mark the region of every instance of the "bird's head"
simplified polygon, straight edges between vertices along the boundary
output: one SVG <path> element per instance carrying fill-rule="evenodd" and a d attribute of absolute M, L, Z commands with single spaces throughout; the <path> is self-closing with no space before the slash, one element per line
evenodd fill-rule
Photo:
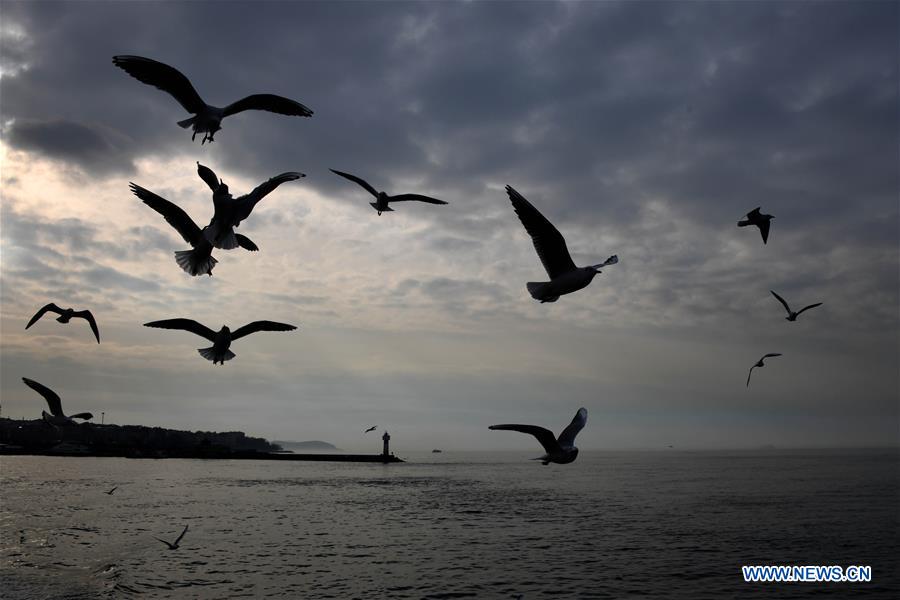
<path fill-rule="evenodd" d="M 231 332 L 230 328 L 228 326 L 224 325 L 223 325 L 221 329 L 222 334 L 223 333 L 230 334 Z"/>
<path fill-rule="evenodd" d="M 219 180 L 219 185 L 213 194 L 217 197 L 225 197 L 230 196 L 229 188 L 227 184 L 226 185 L 222 179 Z"/>

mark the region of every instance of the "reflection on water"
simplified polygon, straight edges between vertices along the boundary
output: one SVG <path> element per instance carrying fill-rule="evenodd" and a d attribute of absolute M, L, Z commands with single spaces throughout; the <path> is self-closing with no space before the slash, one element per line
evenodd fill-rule
<path fill-rule="evenodd" d="M 378 464 L 24 457 L 0 458 L 0 598 L 253 598 L 510 598 L 523 593 L 525 598 L 722 597 L 741 594 L 756 597 L 899 597 L 898 453 L 881 451 L 707 452 L 582 453 L 573 465 L 544 467 L 517 454 L 422 453 L 405 464 Z M 743 584 L 741 564 L 873 565 L 873 584 Z M 153 537 L 174 540 L 186 524 L 190 527 L 178 550 L 169 550 Z M 104 493 L 119 484 L 113 496 Z"/>

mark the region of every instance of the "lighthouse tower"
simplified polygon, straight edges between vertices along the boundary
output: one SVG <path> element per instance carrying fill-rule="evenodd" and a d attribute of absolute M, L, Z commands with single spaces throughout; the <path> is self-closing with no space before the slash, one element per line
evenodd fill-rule
<path fill-rule="evenodd" d="M 389 454 L 389 445 L 390 437 L 389 432 L 385 431 L 382 437 L 383 441 L 383 456 L 388 458 Z"/>

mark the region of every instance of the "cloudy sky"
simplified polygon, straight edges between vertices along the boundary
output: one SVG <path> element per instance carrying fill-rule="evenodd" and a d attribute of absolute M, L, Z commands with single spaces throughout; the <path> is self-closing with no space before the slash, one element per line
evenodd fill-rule
<path fill-rule="evenodd" d="M 370 424 L 389 429 L 397 452 L 424 449 L 536 449 L 533 439 L 486 430 L 494 422 L 529 422 L 560 430 L 581 405 L 590 413 L 578 445 L 587 448 L 895 445 L 898 434 L 898 163 L 898 4 L 894 2 L 655 2 L 17 3 L 4 0 L 0 9 L 0 155 L 2 159 L 2 288 L 0 381 L 3 416 L 35 418 L 45 406 L 19 379 L 31 377 L 58 391 L 68 411 L 105 412 L 107 422 L 247 432 L 273 439 L 323 439 L 352 450 L 377 449 L 377 441 L 359 435 Z M 181 205 L 202 227 L 212 214 L 211 194 L 195 172 L 197 160 L 212 168 L 239 194 L 281 171 L 299 170 L 308 176 L 269 195 L 239 230 L 259 244 L 261 252 L 218 251 L 214 277 L 191 278 L 176 266 L 172 252 L 188 247 L 172 228 L 127 190 L 131 180 Z M 249 112 L 227 119 L 214 144 L 202 146 L 174 123 L 189 116 L 169 95 L 134 80 L 110 62 L 114 54 L 137 54 L 171 64 L 187 75 L 207 102 L 222 106 L 253 92 L 289 95 L 316 111 L 310 119 Z M 510 183 L 559 227 L 578 265 L 621 257 L 581 291 L 543 306 L 529 298 L 524 283 L 547 278 L 503 188 Z M 296 332 L 257 334 L 235 343 L 236 360 L 214 367 L 195 352 L 206 342 L 188 333 L 143 328 L 143 322 L 176 317 L 193 318 L 215 329 L 265 319 L 297 324 Z M 446 199 L 449 206 L 408 204 L 378 218 L 362 189 L 328 172 L 328 167 L 356 173 L 387 192 L 418 192 Z M 94 311 L 104 340 L 97 346 L 83 321 L 63 326 L 48 317 L 25 332 L 29 317 L 48 301 Z M 768 245 L 735 222 L 756 205 L 776 216 Z M 769 289 L 796 306 L 825 302 L 790 324 Z M 783 352 L 755 374 L 747 390 L 747 369 L 765 352 Z"/>

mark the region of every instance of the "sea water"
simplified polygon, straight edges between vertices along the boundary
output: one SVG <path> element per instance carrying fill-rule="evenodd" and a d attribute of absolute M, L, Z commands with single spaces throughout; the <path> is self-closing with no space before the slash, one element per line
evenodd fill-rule
<path fill-rule="evenodd" d="M 520 593 L 525 598 L 819 598 L 900 598 L 900 454 L 895 450 L 582 452 L 573 464 L 543 466 L 527 453 L 475 453 L 411 454 L 403 464 L 47 457 L 0 457 L 0 597 L 5 599 L 150 598 L 511 598 Z M 872 583 L 745 583 L 741 565 L 870 565 Z M 174 540 L 186 524 L 190 528 L 176 551 L 153 538 Z"/>

